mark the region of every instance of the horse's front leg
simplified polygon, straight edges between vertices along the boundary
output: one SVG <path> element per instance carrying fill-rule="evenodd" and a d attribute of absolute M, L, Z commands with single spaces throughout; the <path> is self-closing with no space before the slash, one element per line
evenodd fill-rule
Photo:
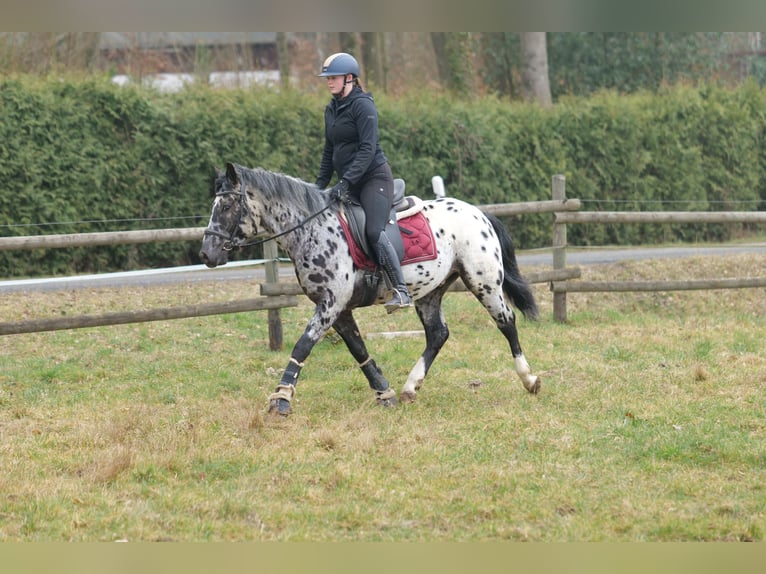
<path fill-rule="evenodd" d="M 315 345 L 329 329 L 336 317 L 337 313 L 320 312 L 318 305 L 314 315 L 308 324 L 304 332 L 294 346 L 288 364 L 274 393 L 270 395 L 268 412 L 286 416 L 291 413 L 291 402 L 295 394 L 295 390 L 301 370 Z"/>
<path fill-rule="evenodd" d="M 376 401 L 383 406 L 396 406 L 396 393 L 390 387 L 388 382 L 368 352 L 360 333 L 356 322 L 351 311 L 347 310 L 342 312 L 334 324 L 334 328 L 344 341 L 352 355 L 358 364 L 368 381 L 369 385 L 375 394 Z"/>

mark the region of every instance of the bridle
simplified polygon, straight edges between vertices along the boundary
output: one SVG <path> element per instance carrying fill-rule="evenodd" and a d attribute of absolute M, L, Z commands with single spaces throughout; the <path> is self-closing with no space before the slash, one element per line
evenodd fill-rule
<path fill-rule="evenodd" d="M 222 247 L 223 251 L 231 251 L 243 247 L 260 245 L 268 241 L 273 240 L 288 234 L 302 227 L 308 222 L 317 217 L 332 207 L 331 202 L 319 211 L 311 215 L 298 224 L 277 234 L 258 240 L 247 242 L 243 242 L 236 236 L 246 214 L 249 215 L 249 211 L 246 200 L 246 192 L 242 190 L 240 185 L 240 191 L 228 190 L 221 191 L 216 193 L 216 197 L 220 197 L 228 195 L 239 195 L 240 212 L 239 219 L 230 234 L 226 234 L 218 231 L 207 228 L 204 231 L 204 236 L 210 235 L 223 238 L 225 241 Z"/>
<path fill-rule="evenodd" d="M 209 235 L 219 237 L 225 240 L 222 249 L 228 251 L 244 246 L 236 236 L 242 222 L 244 215 L 248 210 L 245 198 L 246 194 L 240 187 L 240 191 L 228 190 L 216 192 L 216 197 L 222 197 L 228 195 L 239 195 L 240 212 L 239 219 L 230 234 L 226 234 L 216 230 L 207 228 L 204 231 L 203 237 Z"/>

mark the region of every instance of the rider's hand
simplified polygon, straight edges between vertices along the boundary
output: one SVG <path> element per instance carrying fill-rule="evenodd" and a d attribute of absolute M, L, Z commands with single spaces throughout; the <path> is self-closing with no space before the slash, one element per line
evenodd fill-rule
<path fill-rule="evenodd" d="M 347 198 L 347 193 L 349 189 L 349 184 L 346 180 L 341 178 L 330 190 L 331 197 L 340 201 L 345 202 Z"/>

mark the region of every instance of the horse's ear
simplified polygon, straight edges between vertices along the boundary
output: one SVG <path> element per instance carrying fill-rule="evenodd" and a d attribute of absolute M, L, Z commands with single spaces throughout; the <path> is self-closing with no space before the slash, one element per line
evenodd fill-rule
<path fill-rule="evenodd" d="M 226 175 L 230 182 L 235 185 L 240 183 L 239 175 L 233 163 L 227 162 L 226 167 Z"/>

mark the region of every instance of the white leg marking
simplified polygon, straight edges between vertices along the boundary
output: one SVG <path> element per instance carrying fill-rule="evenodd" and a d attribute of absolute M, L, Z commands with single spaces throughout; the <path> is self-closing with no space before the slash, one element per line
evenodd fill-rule
<path fill-rule="evenodd" d="M 539 388 L 539 380 L 538 376 L 532 374 L 525 356 L 523 354 L 515 358 L 515 366 L 517 374 L 521 379 L 525 389 L 531 392 L 536 392 Z"/>
<path fill-rule="evenodd" d="M 410 394 L 414 396 L 417 390 L 421 385 L 425 377 L 425 367 L 423 358 L 420 357 L 411 371 L 405 384 L 402 390 L 402 394 Z"/>

